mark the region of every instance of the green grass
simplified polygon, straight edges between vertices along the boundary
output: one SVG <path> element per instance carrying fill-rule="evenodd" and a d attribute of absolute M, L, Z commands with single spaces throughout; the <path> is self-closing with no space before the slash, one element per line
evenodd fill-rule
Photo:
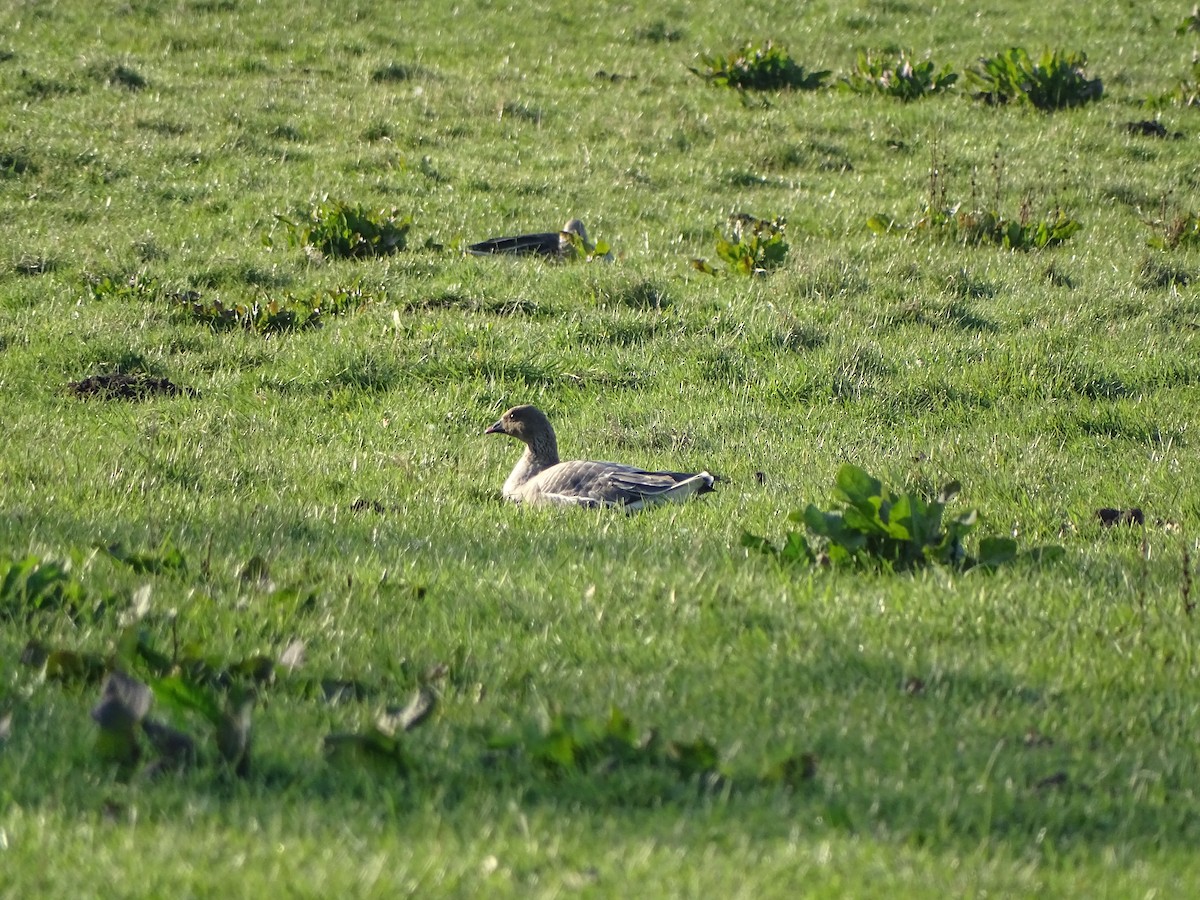
<path fill-rule="evenodd" d="M 1072 17 L 1018 0 L 927 16 L 910 3 L 767 4 L 750 34 L 741 8 L 372 4 L 137 2 L 107 11 L 63 0 L 0 10 L 0 564 L 29 554 L 66 562 L 99 614 L 0 612 L 0 722 L 11 712 L 11 734 L 0 743 L 0 896 L 473 895 L 717 896 L 1192 895 L 1200 884 L 1197 617 L 1185 568 L 1200 559 L 1200 476 L 1193 464 L 1200 397 L 1200 253 L 1146 245 L 1196 208 L 1193 111 L 1159 109 L 1172 141 L 1127 132 L 1190 68 L 1195 34 L 1175 35 L 1184 7 L 1157 1 Z M 239 780 L 207 758 L 185 773 L 124 781 L 95 755 L 97 685 L 59 684 L 19 661 L 26 642 L 110 654 L 138 590 L 150 586 L 142 626 L 157 648 L 190 647 L 225 664 L 305 641 L 304 665 L 263 692 L 255 711 L 251 775 Z M 964 485 L 955 508 L 979 508 L 983 532 L 1066 549 L 1062 564 L 904 576 L 782 568 L 740 546 L 743 530 L 782 540 L 790 510 L 828 503 L 835 472 L 849 460 L 896 486 Z M 960 87 L 911 105 L 829 89 L 739 98 L 692 75 L 698 56 L 769 38 L 807 69 L 849 73 L 859 52 L 905 47 L 962 71 L 1011 45 L 1084 51 L 1102 100 L 1060 113 L 976 105 Z M 528 401 L 549 412 L 566 454 L 721 474 L 716 494 L 640 515 L 512 509 L 498 495 L 518 448 L 480 433 L 505 408 Z M 604 721 L 613 705 L 666 740 L 713 742 L 724 776 L 716 785 L 653 765 L 550 774 L 525 754 L 495 754 L 488 740 L 524 731 L 560 711 Z M 1020 253 L 870 232 L 872 214 L 917 222 L 929 201 L 931 159 L 949 200 L 1042 219 L 1061 209 L 1085 227 L 1060 247 Z M 413 217 L 403 252 L 341 261 L 290 248 L 280 223 L 327 199 Z M 364 729 L 443 663 L 436 716 L 404 738 L 414 769 L 407 775 L 325 762 L 324 735 Z M 710 277 L 692 269 L 732 212 L 787 219 L 787 259 L 763 278 Z M 173 299 L 191 292 L 229 308 L 354 290 L 368 300 L 301 330 L 261 333 L 194 320 Z M 615 263 L 566 265 L 464 256 L 455 248 L 498 234 L 554 229 L 574 215 L 615 251 Z M 197 394 L 132 402 L 77 399 L 67 383 L 113 371 L 165 377 Z M 139 575 L 95 547 L 154 553 L 168 541 L 184 554 L 185 570 Z M 374 691 L 362 701 L 325 702 L 302 679 L 358 679 Z M 789 789 L 764 774 L 802 752 L 818 757 L 815 777 Z M 1101 529 L 1095 509 L 1142 507 L 1146 528 Z M 239 577 L 253 556 L 267 560 L 266 580 Z M 198 720 L 155 710 L 199 735 Z"/>

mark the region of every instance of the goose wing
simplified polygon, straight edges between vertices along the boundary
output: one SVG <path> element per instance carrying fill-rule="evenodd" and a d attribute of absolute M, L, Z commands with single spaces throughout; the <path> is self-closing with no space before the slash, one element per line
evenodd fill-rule
<path fill-rule="evenodd" d="M 467 252 L 476 255 L 506 254 L 517 255 L 534 255 L 557 256 L 563 253 L 561 232 L 545 232 L 507 237 L 496 237 L 467 246 Z"/>
<path fill-rule="evenodd" d="M 695 493 L 711 491 L 714 479 L 708 472 L 695 473 L 655 472 L 611 462 L 573 461 L 559 464 L 540 473 L 529 483 L 529 499 L 533 502 L 590 506 L 622 506 L 631 512 L 651 503 L 670 500 L 680 500 Z"/>

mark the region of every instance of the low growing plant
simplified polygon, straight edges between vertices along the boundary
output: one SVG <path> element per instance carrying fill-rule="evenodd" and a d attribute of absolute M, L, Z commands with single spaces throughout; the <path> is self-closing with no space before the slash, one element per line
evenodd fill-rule
<path fill-rule="evenodd" d="M 1200 58 L 1192 62 L 1190 72 L 1179 80 L 1174 88 L 1161 96 L 1148 101 L 1151 105 L 1158 106 L 1171 105 L 1185 107 L 1195 107 L 1200 106 Z"/>
<path fill-rule="evenodd" d="M 318 293 L 310 298 L 299 298 L 289 293 L 281 299 L 267 299 L 245 303 L 227 304 L 218 298 L 207 300 L 194 290 L 170 296 L 170 302 L 179 317 L 205 324 L 215 329 L 242 328 L 262 334 L 270 334 L 318 327 L 327 318 L 358 310 L 370 302 L 372 296 L 356 283 L 350 287 L 333 289 Z"/>
<path fill-rule="evenodd" d="M 41 670 L 41 677 L 66 685 L 102 683 L 101 695 L 91 714 L 98 727 L 94 758 L 115 766 L 119 777 L 149 776 L 204 764 L 215 757 L 204 749 L 205 744 L 216 750 L 216 760 L 239 776 L 247 776 L 250 767 L 251 715 L 258 696 L 277 685 L 277 672 L 282 674 L 282 688 L 312 694 L 304 689 L 312 677 L 295 677 L 294 670 L 302 663 L 303 647 L 290 646 L 278 659 L 261 654 L 230 662 L 208 656 L 192 643 L 181 646 L 176 639 L 169 650 L 158 649 L 138 621 L 124 628 L 108 654 L 48 646 L 31 639 L 21 656 L 23 665 Z M 421 683 L 407 706 L 384 709 L 368 732 L 330 734 L 323 741 L 330 762 L 354 759 L 361 762 L 386 757 L 390 768 L 406 771 L 408 761 L 399 736 L 427 720 L 433 711 L 436 697 L 431 687 Z M 333 704 L 347 696 L 344 690 L 331 691 L 325 686 L 346 681 L 324 678 L 316 695 Z M 148 716 L 155 704 L 174 722 Z"/>
<path fill-rule="evenodd" d="M 737 214 L 730 217 L 731 237 L 724 236 L 718 229 L 716 233 L 716 255 L 726 265 L 729 272 L 750 276 L 761 275 L 783 263 L 788 251 L 788 245 L 785 239 L 786 220 L 781 216 L 771 220 L 761 219 L 745 214 Z M 692 265 L 700 271 L 715 275 L 720 271 L 703 259 L 692 259 Z"/>
<path fill-rule="evenodd" d="M 1013 47 L 992 57 L 981 58 L 979 69 L 968 70 L 967 77 L 979 90 L 974 97 L 994 106 L 1014 102 L 1028 102 L 1039 110 L 1048 111 L 1077 106 L 1100 99 L 1104 89 L 1100 79 L 1088 79 L 1084 73 L 1087 62 L 1086 53 L 1059 50 L 1047 51 L 1035 62 L 1024 48 Z"/>
<path fill-rule="evenodd" d="M 350 763 L 360 766 L 369 762 L 377 769 L 409 775 L 417 766 L 410 756 L 404 738 L 405 734 L 429 720 L 436 707 L 437 695 L 427 685 L 420 685 L 406 706 L 386 709 L 377 716 L 370 727 L 358 732 L 329 734 L 323 740 L 324 757 L 330 762 L 344 765 Z"/>
<path fill-rule="evenodd" d="M 1158 254 L 1144 258 L 1138 272 L 1138 285 L 1144 289 L 1151 290 L 1185 287 L 1197 281 L 1197 274 L 1190 269 L 1172 264 Z"/>
<path fill-rule="evenodd" d="M 1025 211 L 1016 219 L 1009 218 L 994 210 L 963 210 L 960 204 L 947 208 L 927 207 L 923 216 L 911 226 L 900 225 L 887 214 L 875 214 L 867 220 L 867 226 L 877 234 L 904 233 L 915 235 L 925 234 L 968 246 L 992 245 L 1014 250 L 1038 250 L 1058 245 L 1066 241 L 1083 227 L 1079 221 L 1069 217 L 1061 210 L 1056 210 L 1052 217 L 1040 220 L 1031 220 Z"/>
<path fill-rule="evenodd" d="M 768 41 L 764 46 L 757 46 L 751 42 L 727 55 L 700 55 L 703 68 L 689 67 L 692 72 L 714 85 L 744 90 L 782 90 L 787 89 L 814 90 L 820 88 L 831 74 L 829 70 L 809 71 L 795 62 L 785 50 Z"/>
<path fill-rule="evenodd" d="M 251 713 L 255 702 L 254 690 L 235 685 L 223 697 L 178 675 L 168 675 L 149 684 L 114 667 L 106 676 L 100 699 L 92 711 L 92 717 L 98 726 L 96 755 L 99 760 L 116 765 L 122 777 L 131 778 L 143 761 L 149 762 L 143 773 L 150 775 L 194 765 L 199 755 L 199 743 L 191 734 L 148 716 L 155 700 L 180 712 L 197 714 L 209 724 L 220 759 L 240 777 L 247 776 L 250 764 Z"/>
<path fill-rule="evenodd" d="M 570 262 L 584 261 L 588 262 L 599 261 L 611 262 L 613 258 L 612 247 L 606 242 L 600 239 L 594 243 L 587 240 L 585 236 L 572 232 L 562 231 L 559 236 L 570 242 L 570 250 L 564 254 L 563 259 Z"/>
<path fill-rule="evenodd" d="M 927 197 L 923 214 L 911 225 L 900 224 L 887 214 L 877 214 L 868 218 L 866 225 L 877 234 L 901 233 L 915 236 L 924 235 L 969 246 L 991 245 L 1016 250 L 1041 249 L 1063 243 L 1082 228 L 1082 224 L 1056 207 L 1052 217 L 1038 220 L 1031 215 L 1029 199 L 1023 200 L 1016 218 L 1010 218 L 999 212 L 1002 197 L 1003 161 L 998 151 L 992 162 L 994 185 L 991 201 L 983 201 L 975 173 L 971 179 L 971 201 L 969 209 L 964 203 L 948 203 L 946 185 L 943 173 L 945 165 L 935 144 L 931 152 Z"/>
<path fill-rule="evenodd" d="M 812 504 L 788 514 L 788 521 L 803 524 L 811 537 L 795 531 L 788 532 L 781 547 L 762 537 L 745 531 L 742 545 L 790 564 L 856 565 L 893 571 L 908 571 L 936 563 L 962 571 L 976 568 L 993 569 L 1020 556 L 1015 539 L 995 536 L 980 538 L 975 555 L 968 552 L 965 540 L 977 526 L 977 510 L 969 510 L 951 518 L 946 517 L 946 505 L 961 491 L 958 482 L 947 483 L 932 500 L 914 491 L 893 492 L 860 467 L 845 463 L 836 474 L 834 494 L 835 508 L 825 511 Z M 1061 548 L 1047 546 L 1025 554 L 1045 560 L 1062 556 Z"/>
<path fill-rule="evenodd" d="M 1200 215 L 1194 212 L 1188 212 L 1176 216 L 1162 224 L 1162 233 L 1151 237 L 1147 242 L 1148 246 L 1163 250 L 1188 249 L 1200 246 Z"/>
<path fill-rule="evenodd" d="M 622 711 L 614 705 L 606 720 L 560 712 L 543 724 L 530 723 L 522 733 L 493 736 L 489 741 L 491 751 L 517 751 L 553 775 L 600 773 L 622 766 L 637 765 L 672 769 L 684 780 L 698 777 L 711 781 L 719 776 L 720 759 L 717 747 L 702 738 L 692 742 L 662 741 L 654 728 L 641 734 Z"/>
<path fill-rule="evenodd" d="M 948 64 L 938 71 L 933 61 L 928 59 L 914 64 L 910 53 L 902 51 L 897 55 L 874 56 L 864 52 L 859 53 L 854 71 L 842 79 L 842 87 L 857 93 L 880 93 L 907 102 L 919 99 L 927 95 L 944 92 L 955 84 L 959 77 Z"/>
<path fill-rule="evenodd" d="M 156 279 L 142 272 L 136 272 L 128 277 L 98 276 L 89 276 L 86 281 L 94 300 L 113 299 L 136 299 L 153 298 L 159 294 L 160 286 Z"/>
<path fill-rule="evenodd" d="M 387 255 L 404 249 L 412 222 L 411 217 L 401 217 L 396 209 L 371 213 L 361 206 L 327 198 L 312 206 L 297 222 L 278 214 L 276 217 L 285 227 L 289 247 L 313 248 L 325 257 L 360 258 Z M 264 239 L 270 243 L 269 235 Z"/>
<path fill-rule="evenodd" d="M 83 608 L 87 600 L 86 591 L 72 573 L 70 564 L 49 559 L 44 560 L 34 555 L 18 558 L 0 560 L 0 621 L 25 619 L 39 611 L 63 609 L 73 613 Z"/>
<path fill-rule="evenodd" d="M 1175 29 L 1176 35 L 1183 36 L 1190 32 L 1200 32 L 1200 6 L 1194 6 L 1192 12 L 1179 23 Z"/>

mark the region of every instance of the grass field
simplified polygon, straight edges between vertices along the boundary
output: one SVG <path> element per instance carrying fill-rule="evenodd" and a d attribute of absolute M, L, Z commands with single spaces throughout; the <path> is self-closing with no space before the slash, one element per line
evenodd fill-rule
<path fill-rule="evenodd" d="M 1198 212 L 1198 110 L 1171 101 L 1200 45 L 1182 2 L 1117 3 L 1080 15 L 1031 1 L 925 6 L 900 0 L 723 6 L 142 0 L 121 4 L 20 0 L 0 16 L 0 896 L 444 896 L 1190 896 L 1200 890 L 1200 661 L 1198 650 L 1200 311 L 1197 243 L 1150 247 Z M 1065 551 L 1058 563 L 1021 560 L 988 573 L 935 566 L 913 573 L 782 565 L 742 547 L 744 531 L 781 541 L 807 503 L 829 508 L 835 474 L 846 461 L 922 493 L 961 481 L 953 511 L 979 510 L 979 531 Z M 230 771 L 202 714 L 156 687 L 152 716 L 196 737 L 199 760 L 155 777 L 151 749 L 131 772 L 102 757 L 92 716 L 107 666 L 166 680 L 127 640 L 138 633 L 179 671 L 209 673 L 219 703 L 241 662 L 268 657 L 275 677 L 256 689 L 248 772 Z M 552 416 L 564 454 L 721 475 L 716 494 L 633 516 L 602 510 L 520 510 L 499 497 L 519 446 L 481 432 L 507 407 L 528 401 Z M 972 101 L 970 84 L 910 103 L 835 89 L 861 52 L 908 48 L 960 73 L 1010 46 L 1084 51 L 1104 97 L 1060 112 Z M 868 229 L 870 216 L 918 222 L 931 197 L 1040 221 L 1061 211 L 1083 227 L 1060 246 L 1022 252 Z M 343 260 L 289 243 L 287 225 L 327 197 L 412 219 L 402 252 Z M 738 94 L 698 78 L 699 57 L 769 38 L 807 68 L 833 70 L 826 89 Z M 731 213 L 786 217 L 787 258 L 761 278 L 698 272 Z M 473 257 L 461 248 L 490 236 L 556 229 L 574 215 L 614 251 L 612 264 Z M 423 686 L 438 697 L 433 717 L 400 737 L 400 754 L 325 754 L 327 734 L 369 734 L 378 714 Z M 136 401 L 79 397 L 69 384 L 113 374 L 169 380 L 184 392 Z M 311 328 L 240 327 L 233 309 L 333 307 Z M 1100 507 L 1143 510 L 1144 526 L 1102 526 Z M 1165 139 L 1126 125 L 1160 120 Z"/>

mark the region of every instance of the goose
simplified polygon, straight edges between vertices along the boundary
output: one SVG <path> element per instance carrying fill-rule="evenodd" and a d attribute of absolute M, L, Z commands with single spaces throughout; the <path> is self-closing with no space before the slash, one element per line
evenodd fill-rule
<path fill-rule="evenodd" d="M 580 219 L 572 218 L 558 232 L 548 232 L 493 238 L 469 245 L 466 252 L 475 255 L 509 254 L 514 255 L 534 255 L 566 259 L 590 253 L 586 229 Z"/>
<path fill-rule="evenodd" d="M 484 434 L 504 434 L 523 442 L 527 447 L 503 485 L 503 497 L 516 503 L 532 505 L 572 505 L 588 507 L 621 507 L 628 513 L 659 502 L 679 502 L 694 494 L 703 494 L 714 490 L 715 477 L 706 471 L 697 473 L 657 472 L 612 462 L 578 460 L 560 461 L 554 429 L 544 413 L 533 405 L 520 405 L 507 410 L 501 418 L 485 430 Z"/>

